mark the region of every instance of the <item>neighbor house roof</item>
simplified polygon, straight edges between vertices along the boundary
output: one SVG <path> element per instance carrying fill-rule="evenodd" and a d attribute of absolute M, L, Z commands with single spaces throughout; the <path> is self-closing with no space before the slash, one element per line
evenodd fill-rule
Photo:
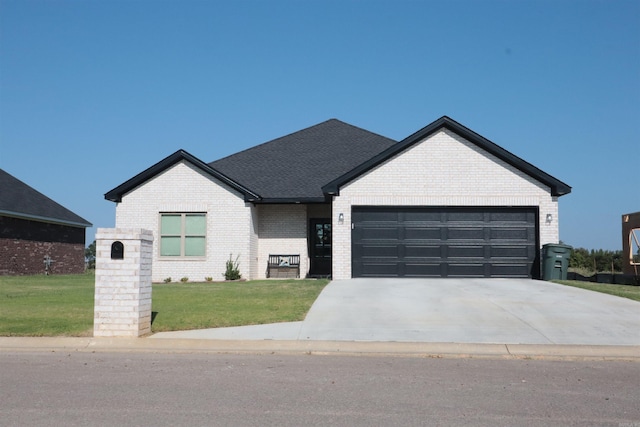
<path fill-rule="evenodd" d="M 571 192 L 570 186 L 548 174 L 471 130 L 447 116 L 443 116 L 420 130 L 342 175 L 323 186 L 323 191 L 330 195 L 338 195 L 341 187 L 375 167 L 444 128 L 458 135 L 487 152 L 500 159 L 549 187 L 553 196 L 561 196 Z"/>
<path fill-rule="evenodd" d="M 263 202 L 286 202 L 297 201 L 304 202 L 325 201 L 325 195 L 322 191 L 323 185 L 344 174 L 388 148 L 398 143 L 393 140 L 348 124 L 336 119 L 331 119 L 324 122 L 251 148 L 208 164 L 235 181 L 251 189 L 260 195 Z"/>
<path fill-rule="evenodd" d="M 0 168 L 0 216 L 8 216 L 37 221 L 54 223 L 78 227 L 89 227 L 93 225 L 74 213 L 16 178 Z"/>

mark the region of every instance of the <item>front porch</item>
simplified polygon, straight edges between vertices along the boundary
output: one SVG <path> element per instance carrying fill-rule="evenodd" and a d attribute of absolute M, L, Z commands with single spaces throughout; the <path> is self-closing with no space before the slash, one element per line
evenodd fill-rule
<path fill-rule="evenodd" d="M 331 277 L 332 240 L 331 225 L 332 209 L 329 203 L 321 204 L 261 204 L 256 206 L 258 247 L 257 256 L 257 278 L 268 278 L 269 257 L 273 255 L 286 255 L 299 256 L 300 277 Z"/>

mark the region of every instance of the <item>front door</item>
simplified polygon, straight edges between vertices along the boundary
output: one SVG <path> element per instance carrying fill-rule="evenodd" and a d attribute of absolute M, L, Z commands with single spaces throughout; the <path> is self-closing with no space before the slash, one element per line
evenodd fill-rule
<path fill-rule="evenodd" d="M 331 220 L 327 218 L 310 220 L 309 245 L 310 267 L 309 276 L 322 277 L 327 277 L 331 275 L 332 243 Z"/>

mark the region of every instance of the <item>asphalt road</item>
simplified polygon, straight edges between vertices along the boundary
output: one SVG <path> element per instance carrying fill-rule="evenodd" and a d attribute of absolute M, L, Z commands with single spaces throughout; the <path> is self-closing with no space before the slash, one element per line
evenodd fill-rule
<path fill-rule="evenodd" d="M 400 425 L 469 426 L 593 426 L 640 427 L 640 363 L 611 361 L 562 361 L 353 356 L 121 353 L 55 352 L 9 352 L 0 352 L 0 426 L 113 426 L 117 425 L 262 426 L 336 425 L 341 426 Z"/>

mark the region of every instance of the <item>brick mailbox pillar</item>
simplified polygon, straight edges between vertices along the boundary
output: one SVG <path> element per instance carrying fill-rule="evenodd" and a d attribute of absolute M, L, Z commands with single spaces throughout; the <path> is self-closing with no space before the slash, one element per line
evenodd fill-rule
<path fill-rule="evenodd" d="M 138 337 L 151 332 L 152 271 L 152 249 L 153 235 L 151 231 L 142 229 L 116 229 L 98 228 L 96 235 L 96 262 L 95 285 L 94 326 L 94 337 Z"/>

